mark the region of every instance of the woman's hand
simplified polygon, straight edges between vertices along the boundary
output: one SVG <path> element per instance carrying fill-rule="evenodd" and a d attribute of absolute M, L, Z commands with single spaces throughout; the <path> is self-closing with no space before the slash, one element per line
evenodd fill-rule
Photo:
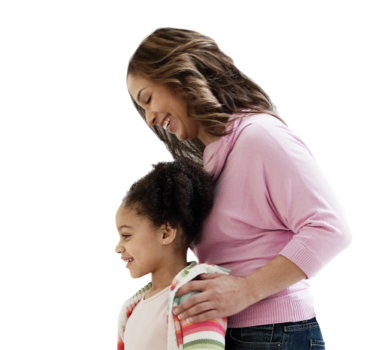
<path fill-rule="evenodd" d="M 180 320 L 188 319 L 188 322 L 195 323 L 202 322 L 217 318 L 226 317 L 237 313 L 243 310 L 253 303 L 249 295 L 250 288 L 248 282 L 245 278 L 235 277 L 229 275 L 217 274 L 201 274 L 199 280 L 194 280 L 181 287 L 175 295 L 179 297 L 193 291 L 201 291 L 201 293 L 195 294 L 179 305 L 173 310 Z"/>

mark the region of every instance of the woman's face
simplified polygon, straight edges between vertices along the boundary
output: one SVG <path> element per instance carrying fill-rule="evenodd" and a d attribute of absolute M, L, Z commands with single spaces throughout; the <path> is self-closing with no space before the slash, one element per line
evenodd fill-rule
<path fill-rule="evenodd" d="M 204 131 L 200 124 L 188 116 L 187 105 L 184 100 L 171 91 L 166 87 L 162 85 L 157 85 L 144 78 L 130 75 L 128 75 L 127 80 L 128 91 L 137 104 L 145 110 L 146 121 L 149 126 L 157 125 L 164 128 L 169 132 L 175 134 L 180 141 L 189 140 L 203 135 Z"/>

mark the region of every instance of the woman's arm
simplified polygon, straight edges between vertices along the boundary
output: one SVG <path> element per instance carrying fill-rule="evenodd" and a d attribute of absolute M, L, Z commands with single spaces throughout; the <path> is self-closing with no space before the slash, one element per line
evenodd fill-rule
<path fill-rule="evenodd" d="M 251 289 L 249 289 L 251 301 L 250 305 L 263 299 L 269 296 L 277 293 L 302 280 L 306 278 L 305 273 L 295 264 L 284 256 L 280 255 L 274 259 L 257 271 L 245 277 Z"/>
<path fill-rule="evenodd" d="M 305 274 L 298 266 L 288 259 L 280 255 L 257 271 L 243 278 L 219 274 L 211 274 L 201 275 L 201 280 L 192 281 L 180 288 L 176 296 L 181 296 L 192 291 L 200 290 L 201 292 L 191 297 L 174 309 L 174 313 L 178 315 L 181 320 L 186 319 L 192 323 L 203 322 L 212 319 L 234 315 L 251 305 L 292 285 L 307 277 Z"/>

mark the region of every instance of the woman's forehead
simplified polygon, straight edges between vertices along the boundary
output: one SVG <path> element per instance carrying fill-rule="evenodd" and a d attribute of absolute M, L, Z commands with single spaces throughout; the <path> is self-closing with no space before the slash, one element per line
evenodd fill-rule
<path fill-rule="evenodd" d="M 137 104 L 138 102 L 139 104 L 139 93 L 149 87 L 153 87 L 154 84 L 150 81 L 142 77 L 138 76 L 127 75 L 127 84 L 128 90 L 130 94 Z"/>
<path fill-rule="evenodd" d="M 153 84 L 152 82 L 142 77 L 138 76 L 127 75 L 127 85 L 128 89 L 132 96 L 135 92 L 137 95 L 137 92 L 141 90 L 143 88 L 152 86 Z"/>

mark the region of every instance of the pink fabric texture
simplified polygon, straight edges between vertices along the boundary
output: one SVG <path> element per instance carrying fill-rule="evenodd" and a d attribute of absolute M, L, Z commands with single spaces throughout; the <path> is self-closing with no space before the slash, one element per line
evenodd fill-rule
<path fill-rule="evenodd" d="M 313 299 L 309 291 L 309 278 L 313 277 L 351 242 L 351 234 L 342 209 L 334 193 L 308 148 L 293 132 L 275 117 L 265 114 L 249 115 L 237 120 L 232 124 L 233 132 L 208 145 L 204 152 L 204 169 L 214 176 L 215 181 L 214 206 L 203 227 L 203 239 L 194 251 L 200 262 L 218 265 L 231 270 L 231 275 L 245 277 L 260 268 L 280 254 L 291 260 L 303 270 L 308 278 L 247 308 L 238 314 L 228 317 L 228 326 L 233 328 L 274 323 L 290 322 L 308 319 L 315 316 Z"/>
<path fill-rule="evenodd" d="M 167 349 L 167 327 L 164 316 L 170 288 L 170 286 L 157 294 L 149 298 L 144 300 L 146 292 L 136 306 L 127 322 L 124 337 L 125 350 L 150 349 Z"/>

